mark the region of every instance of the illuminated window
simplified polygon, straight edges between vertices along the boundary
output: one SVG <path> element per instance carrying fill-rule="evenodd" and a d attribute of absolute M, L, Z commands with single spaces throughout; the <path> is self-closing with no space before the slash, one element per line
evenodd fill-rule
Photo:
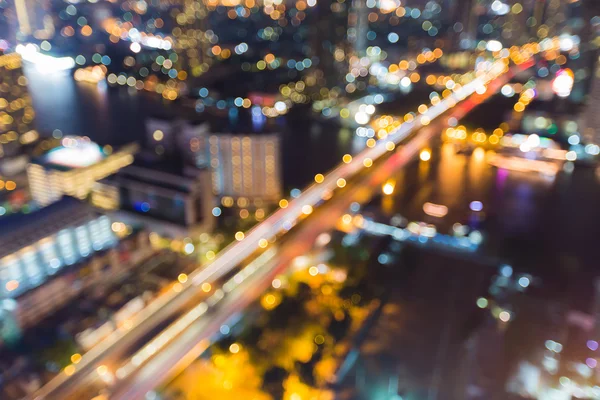
<path fill-rule="evenodd" d="M 39 250 L 42 260 L 46 267 L 46 274 L 55 274 L 62 264 L 57 254 L 56 249 L 56 243 L 53 237 L 48 239 L 39 244 Z"/>
<path fill-rule="evenodd" d="M 21 258 L 24 269 L 24 271 L 28 277 L 28 286 L 35 286 L 39 284 L 44 280 L 45 274 L 40 265 L 37 254 L 32 247 L 24 252 Z"/>
<path fill-rule="evenodd" d="M 78 258 L 77 253 L 75 252 L 73 240 L 72 233 L 70 229 L 64 229 L 58 233 L 57 238 L 58 246 L 65 264 L 70 265 L 76 262 Z"/>
<path fill-rule="evenodd" d="M 75 235 L 79 252 L 82 257 L 87 257 L 91 252 L 91 243 L 86 226 L 80 226 L 75 229 Z"/>
<path fill-rule="evenodd" d="M 99 239 L 103 244 L 103 246 L 108 246 L 114 244 L 116 240 L 116 238 L 111 228 L 111 221 L 107 216 L 103 216 L 97 219 L 98 225 L 100 229 L 99 235 Z"/>

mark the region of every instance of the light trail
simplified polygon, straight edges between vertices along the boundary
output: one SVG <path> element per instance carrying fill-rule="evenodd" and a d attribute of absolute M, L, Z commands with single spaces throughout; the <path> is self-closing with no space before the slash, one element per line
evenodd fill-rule
<path fill-rule="evenodd" d="M 158 324 L 166 319 L 198 293 L 199 286 L 207 282 L 213 282 L 231 271 L 260 248 L 259 243 L 264 239 L 273 241 L 280 234 L 287 232 L 304 215 L 303 208 L 307 205 L 315 208 L 341 186 L 340 181 L 346 182 L 365 168 L 365 159 L 374 161 L 391 151 L 388 143 L 399 144 L 415 132 L 427 125 L 471 95 L 485 93 L 485 87 L 493 80 L 508 71 L 505 58 L 491 64 L 490 68 L 474 80 L 459 89 L 410 122 L 406 122 L 392 132 L 384 139 L 378 140 L 374 146 L 363 150 L 347 163 L 342 163 L 326 175 L 322 183 L 311 184 L 299 197 L 290 201 L 287 208 L 281 208 L 247 233 L 244 239 L 232 243 L 219 253 L 216 259 L 205 268 L 201 267 L 189 275 L 190 279 L 181 286 L 181 290 L 169 292 L 155 300 L 140 312 L 129 329 L 120 329 L 116 331 L 84 355 L 72 374 L 68 375 L 63 371 L 29 398 L 34 400 L 61 398 L 66 397 L 57 395 L 75 385 L 78 379 L 85 379 L 86 374 L 94 372 L 96 367 L 118 347 L 133 343 Z M 528 67 L 525 62 L 520 67 L 524 69 Z M 419 143 L 411 143 L 407 146 L 413 147 Z"/>

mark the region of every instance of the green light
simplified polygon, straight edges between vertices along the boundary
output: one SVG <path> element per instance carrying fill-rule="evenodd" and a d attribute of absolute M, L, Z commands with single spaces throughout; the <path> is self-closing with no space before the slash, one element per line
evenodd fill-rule
<path fill-rule="evenodd" d="M 488 305 L 488 300 L 485 298 L 482 297 L 478 299 L 476 303 L 479 308 L 483 309 L 487 307 Z"/>

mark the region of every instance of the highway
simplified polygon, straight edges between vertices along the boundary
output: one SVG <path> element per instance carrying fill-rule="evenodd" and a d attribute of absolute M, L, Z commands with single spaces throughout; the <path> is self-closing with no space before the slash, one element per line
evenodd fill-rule
<path fill-rule="evenodd" d="M 250 304 L 258 298 L 271 283 L 273 278 L 284 271 L 296 257 L 310 253 L 318 234 L 333 229 L 340 218 L 354 201 L 363 202 L 381 190 L 381 186 L 389 176 L 406 165 L 424 145 L 441 132 L 447 120 L 441 120 L 434 124 L 421 128 L 416 136 L 406 145 L 401 147 L 381 163 L 373 166 L 369 172 L 361 174 L 347 184 L 345 188 L 321 206 L 292 232 L 279 241 L 277 255 L 264 263 L 259 263 L 260 267 L 251 277 L 225 297 L 215 308 L 207 312 L 204 318 L 199 318 L 190 324 L 188 328 L 177 336 L 172 338 L 169 344 L 155 354 L 153 358 L 126 379 L 122 380 L 110 389 L 110 398 L 119 400 L 143 398 L 146 393 L 161 384 L 170 380 L 196 359 L 209 346 L 211 338 L 219 333 L 220 327 L 233 317 L 237 316 Z M 511 74 L 506 74 L 492 83 L 486 93 L 474 96 L 453 109 L 449 117 L 460 119 L 476 106 L 498 91 L 504 83 L 509 80 Z"/>
<path fill-rule="evenodd" d="M 71 376 L 63 372 L 33 395 L 32 399 L 55 399 L 82 398 L 76 395 L 88 384 L 95 382 L 99 367 L 111 367 L 122 366 L 116 378 L 118 382 L 113 386 L 111 398 L 120 399 L 138 398 L 182 367 L 182 362 L 193 359 L 220 326 L 219 322 L 238 312 L 259 296 L 263 288 L 271 282 L 269 278 L 288 265 L 295 256 L 309 251 L 318 233 L 332 228 L 353 201 L 363 201 L 376 191 L 393 171 L 405 165 L 431 138 L 440 133 L 447 120 L 435 120 L 452 108 L 450 116 L 459 119 L 477 105 L 499 90 L 513 73 L 506 73 L 505 62 L 499 61 L 491 66 L 490 71 L 464 86 L 412 121 L 404 124 L 371 147 L 364 150 L 347 163 L 342 163 L 326 175 L 322 183 L 310 185 L 298 198 L 290 201 L 287 207 L 278 210 L 246 234 L 244 239 L 233 243 L 223 250 L 211 264 L 190 274 L 189 279 L 152 303 L 133 321 L 132 328 L 119 330 L 86 354 Z M 246 260 L 262 252 L 265 241 L 273 242 L 278 236 L 286 232 L 314 209 L 313 214 L 287 237 L 275 260 L 267 263 L 240 288 L 250 286 L 252 290 L 236 290 L 228 296 L 218 290 L 205 300 L 207 295 L 199 288 L 206 282 L 214 283 L 232 273 Z M 170 328 L 173 336 L 164 335 L 157 345 L 141 353 L 135 351 L 152 336 L 180 317 Z M 207 304 L 215 293 L 222 293 L 223 297 L 205 310 L 197 307 L 202 304 Z M 367 170 L 365 160 L 375 161 L 382 158 L 386 161 L 375 165 L 366 174 L 358 174 Z M 529 63 L 517 67 L 524 70 L 533 64 Z M 414 134 L 409 143 L 396 147 Z M 199 317 L 208 312 L 212 315 L 210 319 Z"/>

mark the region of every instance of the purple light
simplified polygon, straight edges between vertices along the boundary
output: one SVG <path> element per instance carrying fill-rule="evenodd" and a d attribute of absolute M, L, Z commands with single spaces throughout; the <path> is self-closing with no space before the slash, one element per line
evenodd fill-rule
<path fill-rule="evenodd" d="M 599 346 L 597 341 L 591 340 L 590 339 L 587 343 L 587 346 L 590 350 L 595 351 L 597 350 Z"/>
<path fill-rule="evenodd" d="M 586 361 L 587 366 L 591 368 L 595 368 L 597 365 L 597 360 L 592 358 L 587 358 Z"/>
<path fill-rule="evenodd" d="M 483 204 L 479 201 L 472 201 L 470 204 L 470 209 L 473 211 L 478 212 L 482 210 L 483 208 Z"/>

